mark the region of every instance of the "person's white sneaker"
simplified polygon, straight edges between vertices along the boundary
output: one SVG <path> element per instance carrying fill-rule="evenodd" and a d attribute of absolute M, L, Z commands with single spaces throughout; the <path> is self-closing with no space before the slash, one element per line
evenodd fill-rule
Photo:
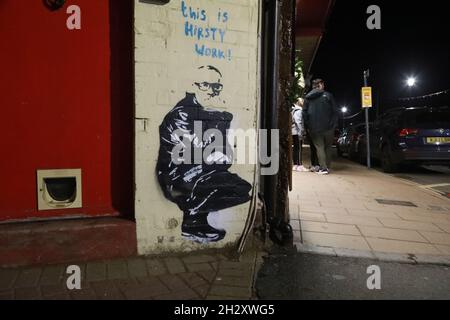
<path fill-rule="evenodd" d="M 302 172 L 309 172 L 308 168 L 307 170 L 303 165 L 301 165 L 297 167 L 297 171 Z"/>
<path fill-rule="evenodd" d="M 294 165 L 293 167 L 293 171 L 298 171 L 298 167 L 300 166 Z"/>

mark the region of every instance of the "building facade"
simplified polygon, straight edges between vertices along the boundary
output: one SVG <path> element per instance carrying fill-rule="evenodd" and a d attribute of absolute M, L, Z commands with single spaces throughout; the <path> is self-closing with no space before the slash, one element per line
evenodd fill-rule
<path fill-rule="evenodd" d="M 0 142 L 3 151 L 0 164 L 0 265 L 67 262 L 81 260 L 223 248 L 241 246 L 254 224 L 257 202 L 265 204 L 267 220 L 261 223 L 274 229 L 289 222 L 288 194 L 290 167 L 289 101 L 285 97 L 293 81 L 294 19 L 306 4 L 293 1 L 249 0 L 35 0 L 25 1 L 5 0 L 0 4 L 1 70 L 0 76 L 2 119 Z M 262 145 L 271 154 L 270 163 L 260 164 Z M 279 132 L 279 136 L 260 139 L 260 129 Z M 276 163 L 276 171 L 263 171 Z"/>
<path fill-rule="evenodd" d="M 135 50 L 136 144 L 135 157 L 136 179 L 136 194 L 135 203 L 138 247 L 141 254 L 179 250 L 187 251 L 208 247 L 218 248 L 235 243 L 241 236 L 255 197 L 257 162 L 236 163 L 236 142 L 227 141 L 231 152 L 225 154 L 224 150 L 212 150 L 212 157 L 216 154 L 225 155 L 228 165 L 208 166 L 206 162 L 206 145 L 211 138 L 205 136 L 207 129 L 219 130 L 221 140 L 230 140 L 230 130 L 256 131 L 258 127 L 259 95 L 259 42 L 260 2 L 256 0 L 238 1 L 213 1 L 199 0 L 171 1 L 165 5 L 151 4 L 135 0 Z M 165 157 L 179 144 L 193 145 L 193 150 L 201 152 L 200 161 L 178 165 Z M 256 149 L 256 135 L 252 135 L 251 145 Z M 195 123 L 199 124 L 199 133 L 194 130 Z M 176 128 L 183 131 L 178 137 L 175 132 Z"/>

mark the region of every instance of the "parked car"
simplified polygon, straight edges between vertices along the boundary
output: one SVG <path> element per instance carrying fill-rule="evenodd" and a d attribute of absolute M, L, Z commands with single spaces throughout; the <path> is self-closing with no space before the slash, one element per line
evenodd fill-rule
<path fill-rule="evenodd" d="M 356 160 L 360 162 L 363 162 L 365 155 L 365 145 L 366 127 L 364 123 L 356 124 L 344 129 L 337 142 L 337 147 L 338 155 L 341 156 L 345 154 L 352 160 Z"/>
<path fill-rule="evenodd" d="M 450 108 L 446 106 L 444 107 L 425 107 L 399 108 L 390 110 L 381 116 L 374 124 L 371 137 L 372 154 L 374 158 L 380 160 L 382 167 L 385 172 L 396 172 L 401 164 L 413 164 L 417 165 L 432 164 L 450 165 Z"/>
<path fill-rule="evenodd" d="M 335 146 L 337 146 L 339 137 L 340 137 L 341 133 L 342 132 L 338 129 L 335 129 L 333 144 Z"/>

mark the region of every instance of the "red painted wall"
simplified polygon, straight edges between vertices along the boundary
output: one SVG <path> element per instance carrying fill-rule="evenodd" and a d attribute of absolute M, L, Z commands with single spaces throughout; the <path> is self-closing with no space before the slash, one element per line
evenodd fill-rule
<path fill-rule="evenodd" d="M 132 121 L 133 117 L 131 24 L 132 10 L 131 1 L 110 0 L 68 0 L 63 9 L 52 12 L 45 7 L 42 0 L 0 0 L 0 112 L 0 221 L 80 215 L 94 216 L 118 214 L 130 215 L 133 207 L 132 176 Z M 37 211 L 36 169 L 61 169 L 81 168 L 83 176 L 83 209 L 74 209 L 59 211 Z M 81 6 L 82 30 L 69 31 L 66 26 L 66 7 L 72 4 Z"/>

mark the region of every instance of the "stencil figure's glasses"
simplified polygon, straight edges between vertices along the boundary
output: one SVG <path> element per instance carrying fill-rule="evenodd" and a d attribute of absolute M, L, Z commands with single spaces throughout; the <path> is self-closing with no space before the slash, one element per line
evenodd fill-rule
<path fill-rule="evenodd" d="M 208 94 L 212 97 L 219 96 L 223 89 L 223 85 L 219 83 L 214 83 L 202 82 L 200 83 L 196 82 L 195 84 L 200 90 L 205 92 L 207 91 L 211 91 L 213 92 Z"/>

